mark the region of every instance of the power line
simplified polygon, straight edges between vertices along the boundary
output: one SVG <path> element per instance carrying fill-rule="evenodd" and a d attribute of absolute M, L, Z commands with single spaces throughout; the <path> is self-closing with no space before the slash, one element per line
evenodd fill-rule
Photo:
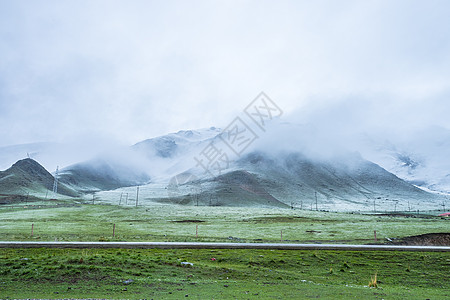
<path fill-rule="evenodd" d="M 137 186 L 136 199 L 136 208 L 138 206 L 139 192 L 139 186 Z"/>

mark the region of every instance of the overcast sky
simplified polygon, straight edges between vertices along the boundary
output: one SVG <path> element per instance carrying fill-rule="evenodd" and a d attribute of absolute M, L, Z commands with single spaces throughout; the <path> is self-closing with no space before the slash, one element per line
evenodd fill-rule
<path fill-rule="evenodd" d="M 389 127 L 396 122 L 408 127 L 436 124 L 450 129 L 450 1 L 395 1 L 331 1 L 110 1 L 86 1 L 0 0 L 0 146 L 41 141 L 61 141 L 81 139 L 112 139 L 127 144 L 174 131 L 214 126 L 225 127 L 261 91 L 265 91 L 285 112 L 284 117 L 302 122 L 302 114 L 313 108 L 324 111 L 324 123 L 337 116 L 342 121 L 351 116 L 356 123 L 371 120 L 371 124 L 389 122 Z"/>

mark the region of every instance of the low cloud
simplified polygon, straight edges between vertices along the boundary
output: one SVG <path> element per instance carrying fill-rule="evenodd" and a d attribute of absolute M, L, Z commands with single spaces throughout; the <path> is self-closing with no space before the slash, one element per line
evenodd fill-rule
<path fill-rule="evenodd" d="M 450 93 L 431 98 L 423 99 L 403 99 L 393 95 L 378 95 L 368 99 L 365 95 L 355 95 L 351 97 L 338 99 L 318 99 L 301 109 L 290 113 L 270 123 L 267 133 L 261 134 L 261 138 L 253 146 L 253 150 L 263 149 L 275 153 L 286 151 L 298 151 L 315 158 L 327 158 L 347 152 L 352 152 L 356 151 L 364 153 L 375 143 L 391 142 L 397 146 L 415 145 L 416 150 L 424 150 L 432 143 L 439 143 L 450 131 L 450 123 L 446 117 L 450 112 L 450 107 L 447 105 Z"/>
<path fill-rule="evenodd" d="M 450 28 L 448 24 L 449 1 L 280 1 L 188 1 L 0 1 L 0 120 L 0 146 L 40 141 L 62 141 L 76 137 L 93 134 L 130 144 L 152 137 L 184 129 L 225 126 L 263 89 L 297 123 L 313 123 L 318 132 L 325 132 L 323 139 L 338 144 L 358 128 L 375 130 L 396 123 L 396 128 L 409 128 L 436 121 L 441 126 L 449 126 L 445 104 L 450 86 Z"/>

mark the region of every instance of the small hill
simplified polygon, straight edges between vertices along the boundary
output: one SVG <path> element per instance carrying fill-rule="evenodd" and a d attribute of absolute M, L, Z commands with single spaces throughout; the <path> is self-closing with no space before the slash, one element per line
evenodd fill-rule
<path fill-rule="evenodd" d="M 45 193 L 53 188 L 54 178 L 46 169 L 33 159 L 27 158 L 28 159 L 19 160 L 8 169 L 0 172 L 0 194 L 9 195 L 21 195 L 27 193 L 33 194 L 40 193 Z M 78 196 L 78 193 L 72 189 L 60 183 L 58 186 L 58 193 L 64 195 L 72 197 Z"/>

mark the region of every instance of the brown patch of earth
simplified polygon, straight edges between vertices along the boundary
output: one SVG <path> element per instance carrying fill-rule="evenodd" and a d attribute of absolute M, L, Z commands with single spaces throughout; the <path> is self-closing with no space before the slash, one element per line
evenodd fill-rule
<path fill-rule="evenodd" d="M 414 236 L 405 237 L 398 240 L 392 242 L 391 244 L 398 245 L 424 246 L 450 246 L 450 233 L 430 233 Z"/>
<path fill-rule="evenodd" d="M 175 220 L 177 221 L 173 221 L 171 222 L 180 223 L 201 223 L 206 221 L 200 220 Z"/>

